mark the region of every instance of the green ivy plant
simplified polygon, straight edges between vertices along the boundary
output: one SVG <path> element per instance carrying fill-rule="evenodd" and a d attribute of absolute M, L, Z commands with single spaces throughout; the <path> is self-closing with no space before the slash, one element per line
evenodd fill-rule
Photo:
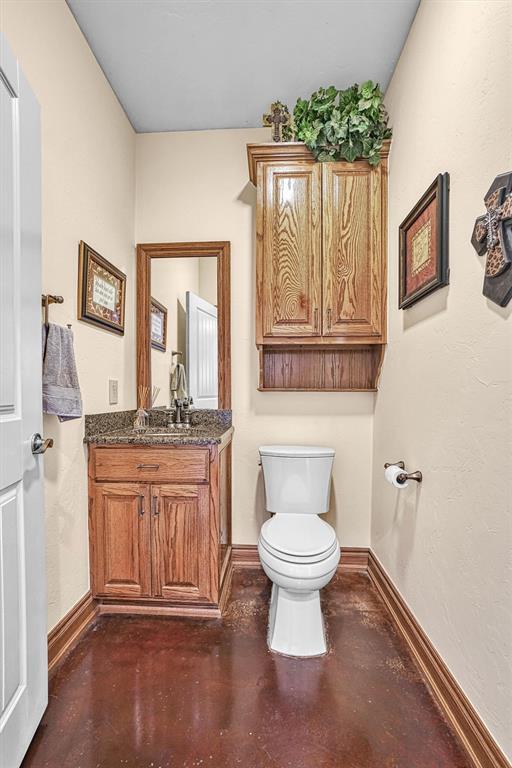
<path fill-rule="evenodd" d="M 379 85 L 369 80 L 361 85 L 356 84 L 344 90 L 339 90 L 335 87 L 321 88 L 310 96 L 310 100 L 298 99 L 293 114 L 293 128 L 296 139 L 304 142 L 318 161 L 337 161 L 342 159 L 352 162 L 359 158 L 366 158 L 371 165 L 377 165 L 380 161 L 380 153 L 384 140 L 391 137 L 391 131 L 388 127 L 388 116 L 383 103 L 383 95 Z"/>

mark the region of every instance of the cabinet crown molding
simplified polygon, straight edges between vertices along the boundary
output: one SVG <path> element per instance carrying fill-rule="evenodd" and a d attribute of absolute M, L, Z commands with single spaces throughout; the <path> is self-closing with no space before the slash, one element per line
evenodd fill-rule
<path fill-rule="evenodd" d="M 281 162 L 285 163 L 300 162 L 307 162 L 312 163 L 316 162 L 314 156 L 304 143 L 300 142 L 267 142 L 265 143 L 251 143 L 247 145 L 247 151 L 250 181 L 256 186 L 257 180 L 257 167 L 259 163 L 266 162 Z M 391 143 L 391 139 L 383 141 L 383 146 L 381 152 L 381 156 L 383 160 L 387 159 L 389 155 Z M 357 159 L 356 164 L 363 163 L 367 165 L 366 161 Z M 347 165 L 353 165 L 348 162 Z"/>

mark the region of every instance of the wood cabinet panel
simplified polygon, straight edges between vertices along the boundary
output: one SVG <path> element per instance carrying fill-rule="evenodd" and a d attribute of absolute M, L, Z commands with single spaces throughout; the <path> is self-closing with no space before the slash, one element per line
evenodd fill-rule
<path fill-rule="evenodd" d="M 375 345 L 368 348 L 352 346 L 343 348 L 269 348 L 262 354 L 259 389 L 263 391 L 267 390 L 296 391 L 372 391 L 376 389 L 383 357 L 383 345 Z"/>
<path fill-rule="evenodd" d="M 231 506 L 232 502 L 231 495 L 231 443 L 219 454 L 219 529 L 219 563 L 221 570 L 225 562 L 225 558 L 229 555 L 232 543 L 231 522 Z"/>
<path fill-rule="evenodd" d="M 257 319 L 258 333 L 261 338 L 281 336 L 290 337 L 318 336 L 320 332 L 321 292 L 321 167 L 317 164 L 299 164 L 285 165 L 266 164 L 260 168 L 258 219 L 258 282 Z"/>
<path fill-rule="evenodd" d="M 107 612 L 131 612 L 168 613 L 176 615 L 219 615 L 230 585 L 231 477 L 231 433 L 227 433 L 221 444 L 208 447 L 164 446 L 89 445 L 89 524 L 92 594 Z M 123 482 L 124 473 L 133 470 L 134 462 L 146 467 L 142 482 Z M 156 482 L 153 476 L 163 470 L 164 477 L 172 470 L 173 482 Z M 201 482 L 176 481 L 175 477 L 199 477 Z M 98 475 L 107 477 L 109 481 L 100 481 Z"/>
<path fill-rule="evenodd" d="M 190 601 L 211 600 L 209 560 L 209 492 L 207 486 L 179 485 L 151 485 L 152 515 L 151 520 L 152 560 L 152 573 L 153 595 L 171 600 Z"/>
<path fill-rule="evenodd" d="M 372 168 L 365 163 L 327 163 L 322 166 L 323 196 L 322 218 L 323 224 L 323 303 L 322 332 L 324 336 L 381 337 L 383 316 L 382 307 L 383 296 L 382 281 L 383 277 L 381 227 L 381 175 L 379 170 Z"/>
<path fill-rule="evenodd" d="M 146 482 L 159 481 L 186 482 L 208 482 L 209 470 L 209 452 L 207 448 L 186 448 L 158 447 L 138 447 L 94 448 L 92 473 L 97 480 L 123 480 L 130 481 L 137 480 Z"/>
<path fill-rule="evenodd" d="M 94 491 L 90 511 L 90 537 L 93 593 L 102 595 L 140 597 L 151 595 L 151 571 L 149 545 L 150 539 L 149 489 L 146 485 L 135 483 L 126 484 L 116 483 L 99 483 L 94 485 Z"/>
<path fill-rule="evenodd" d="M 250 177 L 257 185 L 256 231 L 257 237 L 256 272 L 256 343 L 260 352 L 259 388 L 264 391 L 288 389 L 330 391 L 374 390 L 377 386 L 386 341 L 387 259 L 387 162 L 391 142 L 384 141 L 380 164 L 374 168 L 365 161 L 330 163 L 317 163 L 305 145 L 296 142 L 248 145 Z"/>

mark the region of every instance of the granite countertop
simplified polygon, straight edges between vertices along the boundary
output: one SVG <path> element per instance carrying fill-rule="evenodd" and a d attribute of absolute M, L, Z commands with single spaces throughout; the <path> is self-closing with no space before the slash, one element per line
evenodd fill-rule
<path fill-rule="evenodd" d="M 191 417 L 192 423 L 190 429 L 166 429 L 167 414 L 164 410 L 155 409 L 149 412 L 149 428 L 143 433 L 134 431 L 133 426 L 136 411 L 111 412 L 103 414 L 95 414 L 85 417 L 85 431 L 84 442 L 89 444 L 110 445 L 118 444 L 141 445 L 201 445 L 206 446 L 223 442 L 233 431 L 231 420 L 231 411 L 200 410 L 192 412 Z"/>

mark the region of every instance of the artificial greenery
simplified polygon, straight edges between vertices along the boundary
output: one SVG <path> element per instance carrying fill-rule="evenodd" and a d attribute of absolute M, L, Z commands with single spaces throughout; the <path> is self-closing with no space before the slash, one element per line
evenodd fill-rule
<path fill-rule="evenodd" d="M 383 104 L 383 95 L 378 84 L 368 81 L 361 85 L 355 84 L 346 90 L 339 90 L 335 87 L 321 88 L 312 95 L 309 100 L 298 99 L 293 114 L 293 129 L 297 140 L 303 141 L 318 161 L 335 161 L 343 159 L 351 162 L 359 158 L 366 158 L 370 164 L 377 165 L 380 161 L 380 152 L 384 140 L 391 136 L 391 131 L 388 127 L 388 115 Z"/>

